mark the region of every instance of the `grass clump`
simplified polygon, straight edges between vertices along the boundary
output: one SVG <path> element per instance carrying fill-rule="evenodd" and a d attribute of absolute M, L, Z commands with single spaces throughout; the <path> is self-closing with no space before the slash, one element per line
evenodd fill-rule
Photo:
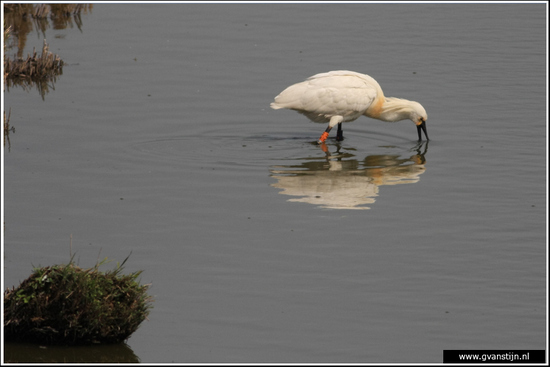
<path fill-rule="evenodd" d="M 54 345 L 77 345 L 97 343 L 119 343 L 127 339 L 147 317 L 150 311 L 152 299 L 146 292 L 150 285 L 140 285 L 137 279 L 142 270 L 125 276 L 121 274 L 126 258 L 122 264 L 118 264 L 114 270 L 100 273 L 98 267 L 108 261 L 106 259 L 92 268 L 83 269 L 75 265 L 71 259 L 70 264 L 34 268 L 32 275 L 22 282 L 18 288 L 6 289 L 4 296 L 4 335 L 6 341 L 20 341 Z"/>
<path fill-rule="evenodd" d="M 50 87 L 54 89 L 53 85 L 56 81 L 58 76 L 62 75 L 64 63 L 59 56 L 54 54 L 49 51 L 49 46 L 44 38 L 42 53 L 38 54 L 35 48 L 32 55 L 27 55 L 27 58 L 19 58 L 11 59 L 4 54 L 4 82 L 9 92 L 10 87 L 17 86 L 21 86 L 24 90 L 29 90 L 32 86 L 36 86 L 43 100 Z"/>
<path fill-rule="evenodd" d="M 5 77 L 6 81 L 13 81 L 14 84 L 23 84 L 42 83 L 51 81 L 55 81 L 56 76 L 61 75 L 64 63 L 59 56 L 54 54 L 49 51 L 49 47 L 45 39 L 44 41 L 41 55 L 37 54 L 36 49 L 33 49 L 32 57 L 29 53 L 26 59 L 20 58 L 13 60 L 9 58 L 4 58 L 4 63 Z"/>

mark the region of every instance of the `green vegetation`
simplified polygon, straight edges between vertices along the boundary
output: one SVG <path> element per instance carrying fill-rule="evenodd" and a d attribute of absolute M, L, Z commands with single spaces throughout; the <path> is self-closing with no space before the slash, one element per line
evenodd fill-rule
<path fill-rule="evenodd" d="M 16 288 L 6 289 L 4 301 L 4 333 L 6 341 L 21 341 L 45 344 L 72 345 L 99 343 L 119 343 L 127 339 L 147 317 L 150 311 L 152 299 L 146 292 L 150 285 L 140 285 L 137 279 L 142 271 L 126 275 L 121 275 L 126 258 L 122 264 L 118 264 L 113 271 L 101 272 L 97 269 L 108 261 L 106 259 L 89 269 L 83 269 L 75 265 L 71 259 L 70 264 L 34 268 L 33 273 Z"/>

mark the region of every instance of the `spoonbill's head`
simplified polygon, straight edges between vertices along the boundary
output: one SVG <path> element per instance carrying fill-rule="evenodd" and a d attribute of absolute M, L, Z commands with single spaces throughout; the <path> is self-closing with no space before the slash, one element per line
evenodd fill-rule
<path fill-rule="evenodd" d="M 414 101 L 410 101 L 410 113 L 409 118 L 414 122 L 417 127 L 419 141 L 422 140 L 421 135 L 421 131 L 423 131 L 427 141 L 429 140 L 426 127 L 427 115 L 426 111 L 420 103 Z"/>

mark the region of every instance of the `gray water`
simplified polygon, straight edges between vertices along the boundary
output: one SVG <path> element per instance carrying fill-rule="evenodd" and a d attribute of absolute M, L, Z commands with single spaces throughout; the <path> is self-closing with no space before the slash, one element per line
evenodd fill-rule
<path fill-rule="evenodd" d="M 30 275 L 32 267 L 68 262 L 70 237 L 79 266 L 90 267 L 105 256 L 120 262 L 131 253 L 125 271 L 143 270 L 141 283 L 150 283 L 155 302 L 149 318 L 126 343 L 141 362 L 379 362 L 441 363 L 443 349 L 544 349 L 546 344 L 546 141 L 546 4 L 95 4 L 92 13 L 82 16 L 82 27 L 29 33 L 25 54 L 47 39 L 51 49 L 68 64 L 43 101 L 38 91 L 14 87 L 4 92 L 5 109 L 11 108 L 10 150 L 4 147 L 4 287 L 16 285 Z M 429 143 L 418 144 L 415 126 L 409 120 L 391 124 L 365 118 L 344 125 L 344 142 L 329 138 L 326 153 L 314 143 L 325 128 L 292 111 L 269 109 L 269 104 L 281 90 L 316 73 L 343 69 L 369 74 L 379 82 L 386 95 L 420 101 L 428 112 Z"/>

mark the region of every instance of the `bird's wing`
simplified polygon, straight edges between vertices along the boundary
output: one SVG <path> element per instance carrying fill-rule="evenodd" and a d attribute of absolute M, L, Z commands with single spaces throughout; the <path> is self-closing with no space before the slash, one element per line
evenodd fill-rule
<path fill-rule="evenodd" d="M 322 73 L 309 78 L 303 82 L 292 85 L 275 97 L 275 102 L 270 105 L 274 108 L 284 108 L 293 109 L 303 113 L 315 114 L 327 116 L 332 116 L 337 115 L 348 116 L 355 115 L 360 116 L 371 104 L 377 95 L 377 88 L 367 79 L 362 78 L 355 75 L 332 75 L 329 73 Z"/>
<path fill-rule="evenodd" d="M 323 77 L 308 79 L 306 82 L 308 87 L 301 99 L 304 106 L 307 110 L 311 110 L 321 114 L 340 115 L 345 115 L 354 112 L 363 113 L 371 104 L 377 96 L 377 89 L 365 80 L 353 75 L 333 75 Z"/>

